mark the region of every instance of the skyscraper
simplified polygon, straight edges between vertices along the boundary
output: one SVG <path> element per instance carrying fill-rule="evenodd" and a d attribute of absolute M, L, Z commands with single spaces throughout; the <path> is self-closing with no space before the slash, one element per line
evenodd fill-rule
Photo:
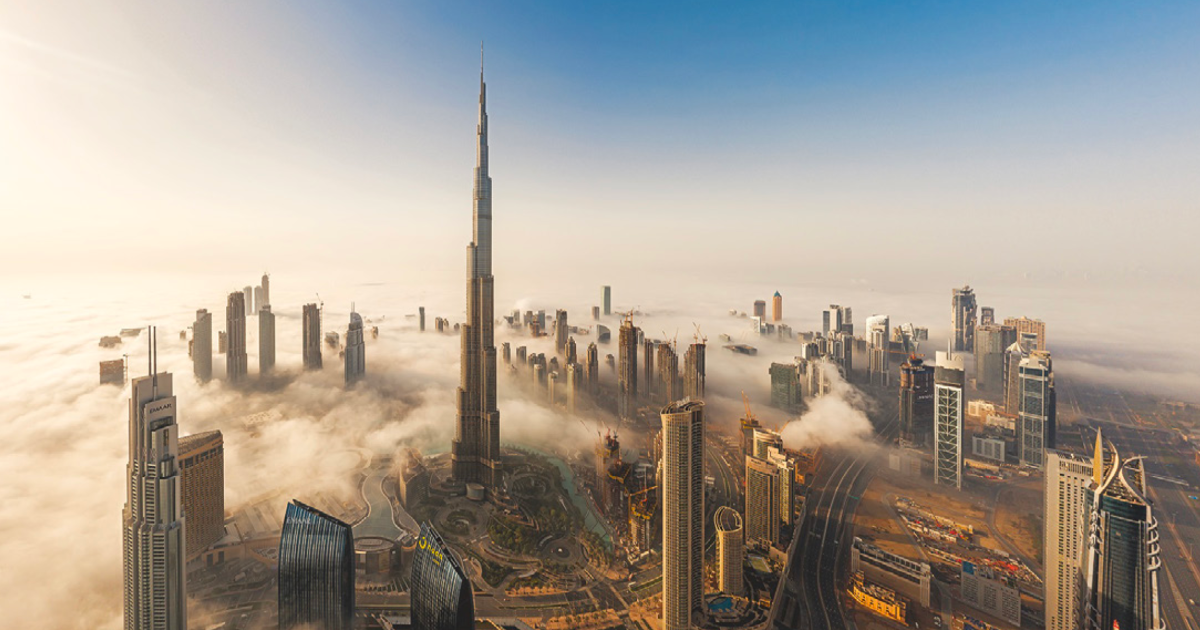
<path fill-rule="evenodd" d="M 474 626 L 474 604 L 472 587 L 459 559 L 450 550 L 430 523 L 426 522 L 421 525 L 421 533 L 413 559 L 410 579 L 411 587 L 411 621 L 413 630 L 472 630 Z"/>
<path fill-rule="evenodd" d="M 781 295 L 777 290 L 774 294 L 772 301 L 772 321 L 779 322 L 783 320 L 783 300 Z"/>
<path fill-rule="evenodd" d="M 1005 351 L 1003 369 L 1005 412 L 1015 415 L 1019 412 L 1020 401 L 1019 370 L 1020 361 L 1029 356 L 1029 348 L 1018 340 L 1009 346 Z"/>
<path fill-rule="evenodd" d="M 737 511 L 728 506 L 721 506 L 714 514 L 717 548 L 717 558 L 719 563 L 718 580 L 718 590 L 733 597 L 742 595 L 744 587 L 743 567 L 744 551 L 743 519 Z"/>
<path fill-rule="evenodd" d="M 321 340 L 321 310 L 317 303 L 310 303 L 303 306 L 302 334 L 302 347 L 303 363 L 306 370 L 322 369 Z"/>
<path fill-rule="evenodd" d="M 1160 611 L 1159 581 L 1161 565 L 1158 524 L 1149 501 L 1143 457 L 1123 457 L 1110 443 L 1105 450 L 1098 433 L 1093 465 L 1093 488 L 1088 507 L 1089 529 L 1084 567 L 1085 591 L 1084 607 L 1087 630 L 1163 630 L 1167 627 Z"/>
<path fill-rule="evenodd" d="M 565 364 L 568 365 L 578 363 L 577 348 L 576 342 L 573 337 L 569 337 L 565 346 Z"/>
<path fill-rule="evenodd" d="M 457 411 L 456 434 L 451 447 L 452 477 L 456 482 L 476 482 L 492 488 L 498 487 L 502 479 L 500 444 L 500 414 L 496 405 L 496 350 L 494 342 L 494 314 L 492 262 L 492 184 L 489 172 L 488 147 L 488 121 L 486 111 L 486 87 L 481 63 L 479 109 L 477 132 L 477 165 L 474 171 L 473 198 L 473 239 L 466 249 L 468 254 L 466 320 L 461 327 L 461 384 L 457 391 Z"/>
<path fill-rule="evenodd" d="M 752 456 L 746 456 L 745 505 L 746 522 L 745 533 L 746 540 L 752 544 L 773 545 L 779 541 L 781 520 L 778 512 L 779 480 L 779 469 L 768 460 Z"/>
<path fill-rule="evenodd" d="M 586 352 L 584 366 L 584 375 L 586 383 L 585 389 L 589 394 L 594 396 L 597 393 L 599 385 L 599 367 L 598 348 L 594 342 L 589 344 Z"/>
<path fill-rule="evenodd" d="M 1092 487 L 1093 472 L 1092 459 L 1052 450 L 1047 452 L 1044 482 L 1044 511 L 1045 619 L 1045 630 L 1076 630 L 1080 628 L 1081 596 L 1083 588 L 1083 561 L 1088 535 L 1088 510 Z"/>
<path fill-rule="evenodd" d="M 193 325 L 193 333 L 192 354 L 194 374 L 200 382 L 208 382 L 212 376 L 212 321 L 211 314 L 205 309 L 199 309 L 196 313 L 196 319 Z"/>
<path fill-rule="evenodd" d="M 275 317 L 269 304 L 264 304 L 259 312 L 259 352 L 260 374 L 264 374 L 270 371 L 275 363 Z"/>
<path fill-rule="evenodd" d="M 831 304 L 828 310 L 823 311 L 823 336 L 831 338 L 837 335 L 837 333 L 846 333 L 853 336 L 853 328 L 852 311 L 850 307 L 844 307 L 835 304 Z"/>
<path fill-rule="evenodd" d="M 699 341 L 690 345 L 685 354 L 683 381 L 684 379 L 684 396 L 696 400 L 702 399 L 705 395 L 706 365 L 706 344 Z"/>
<path fill-rule="evenodd" d="M 630 317 L 625 317 L 619 330 L 618 377 L 618 414 L 621 419 L 628 420 L 633 419 L 636 409 L 638 392 L 637 343 L 638 329 L 634 326 Z"/>
<path fill-rule="evenodd" d="M 968 285 L 960 289 L 953 289 L 952 296 L 952 318 L 953 344 L 951 350 L 961 352 L 972 352 L 974 348 L 974 334 L 977 321 L 977 304 L 974 292 Z"/>
<path fill-rule="evenodd" d="M 663 452 L 659 484 L 662 492 L 663 550 L 662 598 L 664 630 L 691 630 L 693 614 L 701 608 L 703 591 L 704 523 L 704 460 L 705 430 L 702 401 L 671 402 L 661 410 Z"/>
<path fill-rule="evenodd" d="M 659 344 L 655 340 L 649 339 L 644 339 L 643 344 L 643 354 L 642 371 L 645 375 L 645 388 L 641 393 L 648 401 L 655 401 L 655 381 L 660 379 L 660 375 L 654 370 L 655 362 L 655 356 Z M 663 402 L 670 402 L 667 398 L 663 397 Z"/>
<path fill-rule="evenodd" d="M 866 330 L 868 346 L 868 374 L 869 382 L 875 385 L 889 385 L 890 327 L 890 318 L 886 315 L 874 315 L 866 319 Z"/>
<path fill-rule="evenodd" d="M 227 341 L 226 351 L 227 379 L 230 383 L 236 383 L 241 381 L 246 377 L 248 367 L 246 349 L 246 318 L 245 295 L 240 292 L 233 292 L 228 296 L 227 307 L 227 325 L 226 329 Z"/>
<path fill-rule="evenodd" d="M 127 499 L 123 512 L 124 624 L 125 630 L 187 630 L 185 555 L 186 545 L 182 487 L 178 456 L 178 432 L 176 398 L 172 394 L 172 374 L 157 372 L 155 330 L 150 331 L 149 375 L 132 381 L 129 409 L 129 459 L 127 467 Z"/>
<path fill-rule="evenodd" d="M 611 286 L 605 284 L 602 288 L 602 302 L 603 314 L 607 316 L 612 315 L 611 304 Z"/>
<path fill-rule="evenodd" d="M 220 430 L 216 430 L 182 437 L 178 440 L 183 509 L 187 519 L 186 532 L 188 558 L 192 557 L 219 540 L 224 536 L 224 474 L 223 439 Z"/>
<path fill-rule="evenodd" d="M 578 363 L 567 363 L 566 369 L 567 408 L 570 413 L 576 412 L 578 407 L 578 400 L 584 383 L 583 366 Z"/>
<path fill-rule="evenodd" d="M 760 321 L 765 321 L 766 317 L 766 302 L 763 300 L 755 300 L 753 304 L 753 317 L 759 318 Z"/>
<path fill-rule="evenodd" d="M 419 331 L 424 332 L 426 328 L 425 311 L 425 307 L 421 306 L 418 310 L 419 324 Z"/>
<path fill-rule="evenodd" d="M 965 407 L 964 391 L 965 377 L 963 356 L 939 351 L 934 376 L 935 407 L 934 430 L 934 480 L 936 484 L 951 485 L 958 489 L 962 489 L 963 429 L 963 414 Z"/>
<path fill-rule="evenodd" d="M 280 630 L 304 627 L 317 627 L 326 630 L 352 630 L 354 626 L 355 586 L 355 561 L 353 535 L 351 526 L 317 509 L 294 500 L 287 507 L 280 537 L 278 556 L 278 626 Z"/>
<path fill-rule="evenodd" d="M 260 306 L 260 311 L 262 306 L 267 306 L 271 305 L 270 290 L 270 283 L 269 274 L 264 273 L 261 279 L 262 299 L 262 303 Z"/>
<path fill-rule="evenodd" d="M 567 311 L 560 309 L 556 311 L 554 323 L 554 339 L 556 352 L 560 354 L 565 354 L 568 335 L 569 332 Z"/>
<path fill-rule="evenodd" d="M 1021 465 L 1042 469 L 1045 449 L 1055 447 L 1056 431 L 1056 399 L 1051 358 L 1049 352 L 1034 350 L 1030 356 L 1021 360 L 1018 369 L 1018 379 L 1020 392 L 1018 418 L 1019 455 Z"/>
<path fill-rule="evenodd" d="M 1032 319 L 1023 316 L 1019 318 L 1006 318 L 1004 322 L 1005 325 L 1014 327 L 1019 335 L 1026 334 L 1032 335 L 1036 337 L 1036 347 L 1030 349 L 1046 350 L 1046 335 L 1045 324 L 1042 320 Z"/>
<path fill-rule="evenodd" d="M 974 344 L 976 385 L 979 389 L 995 392 L 1002 392 L 1004 388 L 1004 374 L 1006 351 L 1018 338 L 1014 327 L 993 323 L 991 324 L 981 324 L 976 327 Z"/>
<path fill-rule="evenodd" d="M 683 398 L 681 385 L 679 377 L 678 358 L 674 344 L 659 344 L 657 351 L 657 358 L 660 381 L 664 399 L 669 402 Z"/>
<path fill-rule="evenodd" d="M 361 316 L 352 310 L 348 329 L 346 335 L 346 345 L 344 353 L 344 375 L 345 385 L 349 386 L 361 379 L 365 376 L 365 343 L 363 335 L 363 322 Z"/>
<path fill-rule="evenodd" d="M 245 286 L 242 292 L 243 296 L 244 315 L 248 317 L 254 313 L 254 295 L 252 286 Z"/>
<path fill-rule="evenodd" d="M 911 444 L 922 445 L 929 443 L 932 433 L 934 410 L 934 366 L 925 365 L 921 358 L 911 355 L 908 361 L 900 366 L 900 436 L 902 440 Z"/>

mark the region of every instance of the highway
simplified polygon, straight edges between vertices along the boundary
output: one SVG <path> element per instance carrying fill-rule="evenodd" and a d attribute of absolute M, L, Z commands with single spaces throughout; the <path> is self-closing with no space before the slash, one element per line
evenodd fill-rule
<path fill-rule="evenodd" d="M 857 504 L 875 472 L 882 450 L 866 449 L 857 452 L 825 454 L 814 484 L 808 493 L 800 526 L 789 550 L 787 569 L 776 593 L 767 626 L 774 629 L 842 630 L 848 627 L 838 593 L 848 561 L 853 532 L 853 522 Z M 898 416 L 894 416 L 880 429 L 880 440 L 889 444 L 897 429 Z"/>

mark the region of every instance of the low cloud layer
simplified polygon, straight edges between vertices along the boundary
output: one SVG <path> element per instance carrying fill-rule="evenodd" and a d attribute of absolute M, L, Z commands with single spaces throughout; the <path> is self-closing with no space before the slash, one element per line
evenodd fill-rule
<path fill-rule="evenodd" d="M 869 407 L 868 401 L 859 390 L 845 381 L 833 364 L 823 362 L 818 364 L 823 374 L 830 381 L 830 390 L 826 395 L 810 400 L 807 409 L 797 420 L 787 423 L 781 431 L 784 446 L 793 449 L 828 447 L 862 448 L 868 444 L 873 430 L 867 411 Z"/>
<path fill-rule="evenodd" d="M 459 336 L 432 332 L 435 316 L 461 322 L 463 307 L 458 285 L 421 290 L 395 283 L 371 284 L 291 278 L 273 275 L 273 307 L 277 314 L 277 371 L 268 379 L 257 378 L 257 319 L 249 318 L 249 385 L 236 391 L 219 378 L 203 386 L 194 381 L 186 341 L 179 338 L 201 306 L 213 313 L 214 331 L 224 328 L 224 295 L 253 279 L 131 278 L 101 286 L 76 281 L 28 286 L 0 293 L 0 380 L 5 383 L 5 401 L 0 407 L 0 473 L 6 481 L 0 488 L 0 610 L 22 612 L 17 624 L 51 628 L 118 628 L 121 624 L 121 511 L 125 498 L 129 388 L 97 385 L 97 362 L 129 354 L 130 377 L 146 374 L 146 334 L 112 349 L 97 348 L 99 337 L 152 322 L 159 326 L 160 370 L 174 372 L 182 435 L 220 428 L 226 443 L 226 506 L 231 509 L 268 495 L 279 503 L 319 493 L 336 499 L 356 496 L 354 474 L 362 460 L 412 445 L 428 453 L 445 451 L 454 432 L 454 392 L 458 384 Z M 752 299 L 769 297 L 768 287 L 714 289 L 698 296 L 615 286 L 614 311 L 640 306 L 645 313 L 634 318 L 650 337 L 677 341 L 680 355 L 696 334 L 708 336 L 707 420 L 715 430 L 732 430 L 743 412 L 742 391 L 765 426 L 782 429 L 786 445 L 858 447 L 870 440 L 869 410 L 861 394 L 833 374 L 833 393 L 813 402 L 799 419 L 769 407 L 769 363 L 789 361 L 800 351 L 796 343 L 756 337 L 747 319 L 729 316 L 728 309 L 749 310 Z M 1083 303 L 1077 314 L 1058 308 L 1046 315 L 1059 379 L 1125 384 L 1143 391 L 1200 391 L 1194 367 L 1168 362 L 1169 350 L 1123 355 L 1122 347 L 1148 347 L 1118 326 L 1109 330 L 1100 349 L 1088 342 L 1093 304 Z M 503 441 L 547 445 L 566 452 L 589 448 L 598 430 L 620 429 L 625 448 L 641 448 L 647 436 L 631 431 L 608 412 L 587 409 L 574 416 L 547 405 L 543 394 L 504 373 L 499 382 Z M 932 327 L 935 337 L 923 351 L 943 347 L 948 293 L 901 295 L 857 287 L 791 289 L 785 286 L 785 321 L 798 331 L 819 328 L 821 307 L 833 301 L 854 306 L 857 323 L 872 312 L 890 313 L 893 323 L 911 321 Z M 337 351 L 325 349 L 325 370 L 307 373 L 300 368 L 300 306 L 316 299 L 314 288 L 320 288 L 326 302 L 324 329 L 345 333 L 351 300 L 381 335 L 367 342 L 367 378 L 345 391 Z M 572 325 L 594 328 L 589 311 L 600 290 L 568 285 L 558 299 L 551 293 L 497 297 L 497 314 L 513 310 L 568 308 Z M 497 341 L 552 354 L 552 340 L 498 326 Z M 616 351 L 617 316 L 602 321 L 613 331 L 613 343 L 600 345 L 602 382 L 616 381 L 603 356 Z M 1041 314 L 1035 305 L 994 302 L 1001 314 Z M 758 356 L 737 355 L 721 347 L 730 342 L 757 345 Z M 417 332 L 416 306 L 427 306 L 428 333 Z M 581 355 L 595 336 L 595 329 L 575 337 Z M 243 419 L 265 412 L 272 420 L 252 427 Z M 214 354 L 214 374 L 224 374 L 224 355 Z"/>

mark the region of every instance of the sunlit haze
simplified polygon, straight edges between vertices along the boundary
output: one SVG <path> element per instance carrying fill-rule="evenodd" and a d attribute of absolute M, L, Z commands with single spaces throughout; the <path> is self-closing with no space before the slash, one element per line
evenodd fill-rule
<path fill-rule="evenodd" d="M 634 542 L 629 512 L 646 489 L 673 493 L 672 449 L 666 410 L 696 378 L 684 351 L 708 341 L 698 398 L 704 401 L 706 551 L 705 624 L 722 617 L 714 592 L 734 597 L 729 627 L 899 627 L 868 611 L 847 547 L 858 536 L 935 568 L 936 592 L 964 611 L 960 565 L 1012 558 L 1018 623 L 985 609 L 973 630 L 1066 626 L 1047 608 L 1057 554 L 1043 536 L 1053 437 L 1032 447 L 1018 427 L 1002 440 L 986 414 L 958 423 L 958 487 L 941 486 L 939 450 L 904 428 L 900 364 L 950 349 L 966 359 L 964 401 L 987 400 L 1019 423 L 1015 375 L 986 387 L 982 363 L 1042 356 L 1008 327 L 998 352 L 957 346 L 951 291 L 969 284 L 997 324 L 1022 316 L 1042 321 L 1056 386 L 1059 447 L 1087 455 L 1100 426 L 1123 455 L 1146 455 L 1168 564 L 1158 573 L 1167 628 L 1199 628 L 1200 573 L 1193 554 L 1200 531 L 1200 330 L 1193 324 L 1200 302 L 1200 3 L 768 3 L 0 1 L 0 478 L 0 614 L 15 628 L 130 628 L 129 549 L 122 550 L 123 504 L 132 497 L 131 383 L 151 369 L 148 326 L 157 326 L 157 370 L 172 373 L 179 436 L 222 431 L 225 545 L 239 522 L 237 560 L 188 555 L 187 626 L 194 628 L 287 628 L 285 507 L 296 498 L 354 526 L 423 537 L 407 524 L 428 520 L 466 564 L 478 617 L 584 628 L 584 613 L 613 610 L 612 628 L 675 630 L 672 540 Z M 626 391 L 620 327 L 628 312 L 642 337 L 676 349 L 679 396 Z M 796 486 L 770 540 L 754 537 L 752 461 L 791 459 Z M 373 628 L 409 613 L 409 555 L 388 580 L 357 585 L 357 622 Z M 715 555 L 713 509 L 727 504 L 747 519 L 746 593 L 735 596 Z M 900 516 L 924 511 L 967 519 L 979 533 L 950 561 Z M 589 344 L 598 344 L 598 380 L 568 400 L 568 356 L 555 342 L 555 310 L 567 311 L 581 365 Z M 619 431 L 632 475 L 612 491 L 596 443 Z M 420 451 L 431 472 L 426 502 L 399 496 L 408 449 Z M 212 381 L 193 376 L 197 308 L 212 313 Z M 319 305 L 323 369 L 305 369 L 303 308 Z M 780 444 L 744 454 L 737 442 L 751 414 L 782 436 Z M 909 597 L 909 622 L 964 625 L 961 614 Z M 562 361 L 549 397 L 532 362 L 499 355 L 510 347 Z M 217 337 L 240 324 L 248 365 L 240 383 Z M 260 290 L 266 272 L 271 296 L 250 305 L 238 325 L 226 309 L 230 292 Z M 351 311 L 364 318 L 365 373 L 348 369 Z M 793 405 L 779 403 L 782 365 L 813 375 Z M 971 469 L 972 433 L 1014 451 Z M 822 316 L 835 304 L 853 307 L 853 329 L 843 341 Z M 500 538 L 495 525 L 528 524 L 536 552 Z M 97 384 L 97 364 L 126 359 L 120 387 Z M 810 600 L 841 602 L 837 619 L 817 619 Z M 864 320 L 886 313 L 891 338 L 873 337 Z M 815 592 L 811 576 L 831 573 L 841 595 Z M 480 132 L 480 80 L 486 80 L 486 123 Z M 592 316 L 610 285 L 611 313 Z M 895 470 L 922 461 L 911 481 Z M 985 329 L 970 304 L 969 329 Z M 497 430 L 504 457 L 488 449 Z"/>

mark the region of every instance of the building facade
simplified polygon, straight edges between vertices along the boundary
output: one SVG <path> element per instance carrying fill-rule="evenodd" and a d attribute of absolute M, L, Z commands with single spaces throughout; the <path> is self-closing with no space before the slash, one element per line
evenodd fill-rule
<path fill-rule="evenodd" d="M 265 374 L 273 369 L 275 362 L 275 317 L 269 304 L 264 304 L 259 312 L 259 368 L 260 374 Z"/>
<path fill-rule="evenodd" d="M 213 344 L 212 339 L 212 316 L 206 309 L 199 309 L 196 313 L 196 317 L 193 327 L 192 354 L 194 375 L 201 383 L 211 381 L 212 371 Z"/>
<path fill-rule="evenodd" d="M 602 288 L 602 302 L 603 314 L 609 317 L 612 313 L 611 286 L 605 284 Z"/>
<path fill-rule="evenodd" d="M 355 559 L 353 535 L 351 526 L 317 509 L 294 500 L 287 507 L 280 537 L 278 556 L 278 620 L 280 630 L 315 627 L 325 630 L 352 630 L 354 626 L 355 600 Z"/>
<path fill-rule="evenodd" d="M 618 390 L 617 394 L 618 416 L 625 421 L 633 418 L 636 412 L 638 392 L 638 363 L 637 359 L 638 347 L 638 329 L 633 324 L 631 318 L 625 317 L 619 330 L 618 353 Z"/>
<path fill-rule="evenodd" d="M 910 444 L 923 446 L 931 443 L 934 412 L 934 366 L 925 365 L 921 358 L 912 355 L 900 368 L 899 408 L 900 418 L 900 439 Z"/>
<path fill-rule="evenodd" d="M 461 383 L 457 391 L 456 435 L 451 444 L 451 473 L 454 481 L 466 483 L 480 483 L 490 488 L 497 488 L 502 480 L 500 440 L 500 413 L 497 407 L 497 359 L 494 338 L 494 279 L 492 273 L 492 182 L 489 174 L 488 121 L 486 110 L 486 86 L 481 68 L 480 82 L 479 117 L 477 128 L 477 164 L 474 171 L 473 198 L 473 238 L 467 249 L 468 255 L 466 321 L 461 327 Z"/>
<path fill-rule="evenodd" d="M 344 381 L 346 386 L 350 386 L 364 377 L 366 373 L 365 360 L 365 346 L 363 320 L 357 312 L 352 311 L 350 315 L 350 322 L 346 334 L 346 343 L 344 353 Z"/>
<path fill-rule="evenodd" d="M 744 588 L 743 566 L 744 558 L 744 543 L 743 520 L 736 510 L 728 506 L 722 506 L 714 513 L 714 524 L 716 533 L 718 568 L 718 590 L 728 595 L 739 596 L 743 594 Z"/>
<path fill-rule="evenodd" d="M 1083 563 L 1088 534 L 1087 508 L 1093 484 L 1093 468 L 1092 459 L 1050 449 L 1047 453 L 1044 482 L 1044 511 L 1043 554 L 1045 570 L 1045 630 L 1076 630 L 1080 628 L 1081 598 L 1083 587 Z"/>
<path fill-rule="evenodd" d="M 1013 327 L 1017 331 L 1018 335 L 1026 335 L 1031 336 L 1036 340 L 1035 347 L 1031 348 L 1042 351 L 1046 351 L 1046 330 L 1044 321 L 1022 317 L 1018 318 L 1006 318 L 1003 324 Z"/>
<path fill-rule="evenodd" d="M 183 507 L 187 522 L 187 557 L 192 558 L 224 536 L 224 473 L 223 440 L 220 430 L 215 430 L 179 438 L 179 456 L 182 484 Z"/>
<path fill-rule="evenodd" d="M 1007 350 L 1018 338 L 1014 327 L 994 324 L 980 324 L 976 329 L 974 345 L 976 387 L 981 390 L 999 393 L 1003 391 L 1005 386 L 1005 363 Z"/>
<path fill-rule="evenodd" d="M 474 604 L 472 587 L 459 559 L 452 553 L 430 523 L 422 524 L 411 571 L 411 621 L 413 630 L 470 630 L 474 628 Z"/>
<path fill-rule="evenodd" d="M 868 379 L 871 384 L 881 386 L 887 386 L 890 381 L 890 367 L 889 362 L 891 333 L 890 328 L 890 318 L 886 315 L 874 315 L 866 319 L 867 348 L 868 360 Z"/>
<path fill-rule="evenodd" d="M 1088 533 L 1084 571 L 1085 584 L 1084 615 L 1087 630 L 1163 630 L 1167 627 L 1160 611 L 1160 582 L 1162 563 L 1157 520 L 1148 497 L 1144 460 L 1140 457 L 1124 457 L 1110 444 L 1104 445 L 1098 434 L 1096 452 L 1093 458 L 1094 486 L 1088 506 Z"/>
<path fill-rule="evenodd" d="M 1021 465 L 1039 469 L 1044 467 L 1045 450 L 1055 448 L 1056 436 L 1056 398 L 1051 358 L 1049 352 L 1035 351 L 1028 357 L 1021 360 L 1018 369 L 1018 379 L 1020 392 L 1018 418 L 1019 457 Z"/>
<path fill-rule="evenodd" d="M 772 301 L 772 322 L 781 322 L 783 318 L 783 299 L 780 293 L 776 291 L 773 296 Z"/>
<path fill-rule="evenodd" d="M 243 292 L 234 292 L 229 294 L 227 303 L 226 354 L 227 380 L 232 383 L 238 383 L 245 379 L 248 367 L 247 352 L 246 323 L 247 318 L 245 301 L 246 297 Z"/>
<path fill-rule="evenodd" d="M 129 459 L 127 467 L 127 499 L 123 512 L 124 626 L 128 630 L 187 630 L 186 580 L 185 563 L 186 543 L 182 485 L 178 455 L 177 401 L 172 392 L 173 379 L 170 373 L 157 373 L 152 330 L 150 375 L 132 381 L 129 409 Z"/>
<path fill-rule="evenodd" d="M 706 344 L 702 342 L 697 342 L 690 345 L 685 353 L 683 379 L 683 396 L 695 400 L 702 400 L 705 394 L 706 366 Z"/>
<path fill-rule="evenodd" d="M 303 305 L 302 330 L 302 354 L 304 369 L 309 370 L 318 370 L 322 368 L 321 329 L 321 309 L 315 302 Z"/>
<path fill-rule="evenodd" d="M 962 472 L 964 416 L 965 403 L 964 392 L 965 374 L 963 356 L 938 351 L 934 377 L 935 410 L 934 423 L 934 480 L 936 484 L 954 486 L 957 490 L 962 488 L 963 476 Z"/>
<path fill-rule="evenodd" d="M 704 449 L 705 444 L 704 403 L 696 401 L 672 402 L 662 409 L 662 470 L 659 484 L 662 499 L 663 549 L 662 609 L 664 630 L 691 630 L 693 614 L 698 614 L 702 605 L 704 571 L 703 566 L 705 537 L 704 532 Z"/>
<path fill-rule="evenodd" d="M 969 286 L 952 290 L 952 320 L 951 325 L 953 333 L 951 350 L 958 352 L 974 352 L 974 335 L 977 322 L 977 304 L 974 290 Z"/>

